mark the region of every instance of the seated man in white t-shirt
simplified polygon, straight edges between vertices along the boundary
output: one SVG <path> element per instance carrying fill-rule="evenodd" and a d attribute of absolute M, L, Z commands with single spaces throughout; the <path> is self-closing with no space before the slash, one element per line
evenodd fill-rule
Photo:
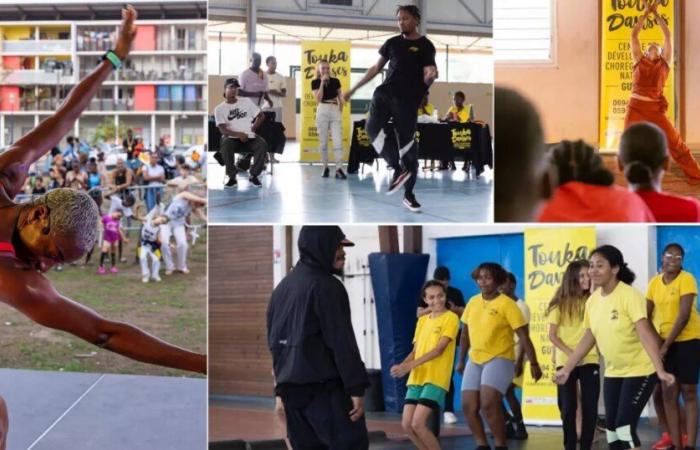
<path fill-rule="evenodd" d="M 228 178 L 224 184 L 225 188 L 231 188 L 237 186 L 236 176 L 235 153 L 253 153 L 254 162 L 249 171 L 250 175 L 249 181 L 256 187 L 262 187 L 262 184 L 258 178 L 264 167 L 265 156 L 268 146 L 265 140 L 254 132 L 265 118 L 259 107 L 254 104 L 248 97 L 237 97 L 237 91 L 239 87 L 238 81 L 233 78 L 226 81 L 224 91 L 225 101 L 219 104 L 214 111 L 215 121 L 222 135 L 220 146 Z"/>

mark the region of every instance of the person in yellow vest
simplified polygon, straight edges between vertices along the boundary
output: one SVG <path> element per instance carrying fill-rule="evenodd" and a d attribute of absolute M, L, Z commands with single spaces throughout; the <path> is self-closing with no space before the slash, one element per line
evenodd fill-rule
<path fill-rule="evenodd" d="M 589 262 L 584 260 L 570 262 L 565 271 L 562 282 L 549 304 L 546 313 L 550 339 L 556 351 L 555 366 L 558 370 L 566 364 L 568 358 L 581 340 L 585 332 L 584 323 L 585 306 L 590 294 Z M 565 450 L 576 450 L 579 439 L 577 431 L 577 409 L 581 410 L 580 450 L 590 450 L 594 440 L 597 417 L 597 407 L 600 389 L 600 369 L 598 352 L 595 347 L 586 354 L 581 364 L 575 367 L 566 384 L 557 387 L 558 405 L 562 419 Z M 581 392 L 579 396 L 579 385 Z"/>
<path fill-rule="evenodd" d="M 675 383 L 675 376 L 664 369 L 655 332 L 647 318 L 645 297 L 630 284 L 635 280 L 635 275 L 628 267 L 620 250 L 610 245 L 603 245 L 592 252 L 590 257 L 589 275 L 593 284 L 597 287 L 586 302 L 583 324 L 585 330 L 583 336 L 563 367 L 557 371 L 555 378 L 556 384 L 565 385 L 576 368 L 596 345 L 605 360 L 604 397 L 607 441 L 610 449 L 639 449 L 641 444 L 636 429 L 641 414 L 659 380 L 667 387 Z"/>
<path fill-rule="evenodd" d="M 440 449 L 439 442 L 427 424 L 431 414 L 443 407 L 446 395 L 450 385 L 456 345 L 455 341 L 459 328 L 459 316 L 446 308 L 447 294 L 445 285 L 437 280 L 430 280 L 424 285 L 422 295 L 431 312 L 422 316 L 418 320 L 413 340 L 414 346 L 413 351 L 401 363 L 391 367 L 390 372 L 393 377 L 401 378 L 410 372 L 407 384 L 407 391 L 402 418 L 402 427 L 418 449 Z"/>
<path fill-rule="evenodd" d="M 463 373 L 462 388 L 462 404 L 465 416 L 477 444 L 477 450 L 490 450 L 480 413 L 482 411 L 489 425 L 495 441 L 495 450 L 507 450 L 505 421 L 501 404 L 504 396 L 513 380 L 515 367 L 514 332 L 518 335 L 530 365 L 531 376 L 537 381 L 542 375 L 524 317 L 516 303 L 497 289 L 507 281 L 507 273 L 503 267 L 497 263 L 488 262 L 480 264 L 472 273 L 471 277 L 478 285 L 481 292 L 470 299 L 461 318 L 464 325 L 460 341 L 460 351 L 456 371 Z M 469 352 L 469 361 L 465 364 L 466 353 Z"/>
<path fill-rule="evenodd" d="M 418 109 L 418 116 L 425 115 L 432 116 L 435 110 L 434 105 L 430 103 L 429 102 L 429 92 L 426 92 L 424 96 Z"/>
<path fill-rule="evenodd" d="M 664 407 L 669 437 L 676 449 L 696 447 L 698 412 L 697 388 L 700 371 L 700 316 L 695 307 L 695 301 L 698 291 L 695 277 L 683 269 L 682 265 L 685 254 L 683 247 L 676 243 L 669 243 L 664 249 L 662 255 L 662 271 L 650 280 L 646 294 L 648 315 L 659 334 L 661 343 L 660 355 L 664 361 L 664 368 L 675 376 L 678 383 L 662 388 Z M 679 397 L 682 393 L 684 403 L 679 405 Z M 683 415 L 685 411 L 685 423 L 681 420 Z"/>
<path fill-rule="evenodd" d="M 454 94 L 453 101 L 453 105 L 448 110 L 442 121 L 466 123 L 474 120 L 474 110 L 472 104 L 465 104 L 466 97 L 463 91 L 458 91 Z"/>

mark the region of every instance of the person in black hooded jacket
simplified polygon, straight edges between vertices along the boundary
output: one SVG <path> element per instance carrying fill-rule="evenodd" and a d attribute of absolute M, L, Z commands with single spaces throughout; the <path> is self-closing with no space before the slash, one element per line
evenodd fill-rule
<path fill-rule="evenodd" d="M 344 246 L 353 246 L 338 226 L 306 226 L 301 229 L 298 242 L 300 258 L 289 275 L 285 277 L 273 291 L 267 313 L 268 344 L 272 354 L 277 393 L 283 401 L 289 439 L 294 450 L 326 448 L 336 450 L 345 449 L 360 450 L 369 448 L 364 412 L 363 393 L 369 384 L 366 370 L 358 349 L 351 321 L 349 299 L 344 286 L 334 275 L 341 275 L 345 260 Z"/>

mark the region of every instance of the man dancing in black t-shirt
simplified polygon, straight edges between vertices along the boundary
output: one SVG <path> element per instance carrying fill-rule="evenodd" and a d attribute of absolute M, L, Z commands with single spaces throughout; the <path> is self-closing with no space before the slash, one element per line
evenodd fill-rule
<path fill-rule="evenodd" d="M 418 170 L 418 150 L 414 139 L 416 130 L 418 108 L 425 93 L 438 75 L 435 60 L 435 48 L 428 39 L 417 32 L 421 17 L 419 9 L 412 5 L 397 7 L 397 19 L 401 34 L 386 41 L 379 51 L 380 57 L 377 63 L 368 70 L 360 82 L 343 95 L 346 103 L 358 88 L 363 86 L 376 76 L 389 61 L 389 66 L 386 79 L 374 92 L 366 125 L 366 131 L 372 140 L 375 150 L 382 155 L 394 172 L 389 189 L 388 194 L 392 194 L 404 185 L 404 205 L 412 211 L 420 211 L 420 206 L 413 192 Z M 394 132 L 389 132 L 386 126 L 393 117 Z"/>

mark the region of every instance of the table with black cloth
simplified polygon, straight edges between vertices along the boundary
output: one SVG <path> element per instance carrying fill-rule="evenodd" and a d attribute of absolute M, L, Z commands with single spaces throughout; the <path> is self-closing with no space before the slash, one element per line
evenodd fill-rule
<path fill-rule="evenodd" d="M 481 174 L 486 166 L 493 167 L 493 157 L 489 124 L 471 122 L 465 123 L 450 122 L 446 123 L 417 123 L 417 134 L 419 159 L 471 161 L 476 170 L 477 175 Z M 365 120 L 354 121 L 348 168 L 348 173 L 357 173 L 360 163 L 371 164 L 377 156 L 365 131 Z M 393 130 L 393 125 L 389 122 L 387 130 Z"/>

